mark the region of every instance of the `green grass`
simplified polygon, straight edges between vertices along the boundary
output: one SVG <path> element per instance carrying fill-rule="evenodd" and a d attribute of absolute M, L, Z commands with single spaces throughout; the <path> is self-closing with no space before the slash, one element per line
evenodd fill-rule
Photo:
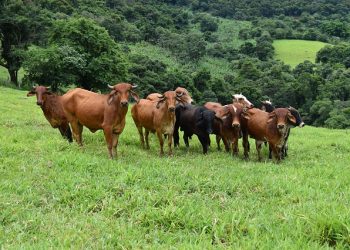
<path fill-rule="evenodd" d="M 61 138 L 58 131 L 51 128 L 37 105 L 34 97 L 26 98 L 26 92 L 0 87 L 0 248 L 117 248 L 121 249 L 142 248 L 167 249 L 173 248 L 188 249 L 228 248 L 235 249 L 261 248 L 266 249 L 326 249 L 333 246 L 345 248 L 350 246 L 350 130 L 332 130 L 310 127 L 292 129 L 289 157 L 278 166 L 270 161 L 258 162 L 252 141 L 251 161 L 243 161 L 241 151 L 239 158 L 233 158 L 224 152 L 217 152 L 213 144 L 208 155 L 203 156 L 197 139 L 193 138 L 188 152 L 182 144 L 173 157 L 159 157 L 157 138 L 151 135 L 151 150 L 140 149 L 139 136 L 128 111 L 126 127 L 120 139 L 118 160 L 109 160 L 102 131 L 92 134 L 85 128 L 83 138 L 85 147 L 81 148 L 75 144 L 69 144 Z M 268 151 L 264 148 L 265 157 Z"/>
<path fill-rule="evenodd" d="M 300 63 L 304 62 L 306 59 L 314 63 L 316 56 L 317 52 L 327 44 L 322 42 L 317 41 L 295 40 L 276 40 L 272 43 L 275 49 L 275 58 L 280 60 L 287 64 L 288 64 L 294 67 Z"/>

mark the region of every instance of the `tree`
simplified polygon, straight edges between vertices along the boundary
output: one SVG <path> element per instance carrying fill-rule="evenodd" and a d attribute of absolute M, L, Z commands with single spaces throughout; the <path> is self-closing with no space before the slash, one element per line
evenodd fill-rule
<path fill-rule="evenodd" d="M 46 74 L 44 70 L 52 72 L 59 70 L 58 75 L 63 75 L 60 84 L 67 84 L 72 82 L 62 82 L 68 78 L 74 79 L 76 84 L 86 89 L 96 88 L 99 89 L 104 89 L 108 83 L 112 84 L 126 79 L 126 60 L 119 47 L 108 34 L 106 30 L 91 20 L 84 18 L 71 18 L 67 20 L 60 20 L 55 22 L 50 33 L 49 41 L 51 45 L 47 48 L 36 49 L 28 53 L 26 57 L 26 67 L 30 70 L 27 75 L 27 81 L 33 81 L 38 80 L 38 76 L 42 76 Z M 31 64 L 40 61 L 40 56 L 42 56 L 42 61 L 37 70 L 29 65 Z M 46 83 L 58 84 L 57 80 L 48 77 L 52 81 Z M 33 51 L 37 51 L 39 55 L 33 55 Z M 67 77 L 63 76 L 67 73 Z M 56 62 L 53 65 L 52 61 Z"/>
<path fill-rule="evenodd" d="M 27 47 L 31 40 L 31 28 L 32 22 L 30 16 L 34 7 L 34 4 L 30 2 L 24 3 L 20 0 L 14 1 L 5 1 L 0 8 L 1 9 L 0 18 L 1 48 L 2 47 L 0 59 L 0 65 L 4 67 L 8 70 L 10 77 L 11 82 L 17 85 L 18 83 L 18 70 L 20 69 L 22 61 L 22 53 Z"/>

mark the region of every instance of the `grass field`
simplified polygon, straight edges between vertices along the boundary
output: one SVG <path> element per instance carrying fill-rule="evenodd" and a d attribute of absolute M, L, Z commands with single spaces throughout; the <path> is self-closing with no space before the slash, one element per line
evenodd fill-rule
<path fill-rule="evenodd" d="M 243 161 L 241 151 L 239 159 L 222 152 L 217 152 L 213 144 L 208 155 L 203 156 L 197 139 L 193 138 L 188 152 L 182 144 L 173 157 L 159 157 L 156 136 L 151 137 L 151 151 L 141 150 L 137 133 L 129 112 L 126 127 L 120 139 L 118 160 L 109 161 L 102 131 L 93 134 L 85 129 L 83 137 L 85 145 L 82 149 L 75 144 L 69 144 L 61 138 L 58 131 L 51 128 L 37 105 L 34 97 L 26 98 L 26 92 L 0 87 L 0 249 L 31 248 L 35 249 L 58 248 L 106 248 L 129 249 L 133 248 L 174 249 L 210 249 L 214 248 L 249 249 L 327 249 L 331 247 L 350 248 L 350 130 L 333 130 L 309 127 L 293 129 L 290 139 L 289 157 L 278 166 L 270 161 L 257 162 L 255 150 L 251 151 L 251 161 Z"/>
<path fill-rule="evenodd" d="M 326 43 L 316 41 L 296 40 L 276 40 L 272 43 L 275 49 L 275 58 L 280 60 L 287 64 L 291 65 L 293 67 L 307 60 L 312 61 L 310 62 L 315 62 L 316 54 L 323 47 L 328 44 Z"/>

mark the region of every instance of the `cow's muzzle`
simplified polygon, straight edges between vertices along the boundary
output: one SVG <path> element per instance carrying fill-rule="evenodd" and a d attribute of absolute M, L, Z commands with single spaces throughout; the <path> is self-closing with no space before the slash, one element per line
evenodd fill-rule
<path fill-rule="evenodd" d="M 37 104 L 38 106 L 42 106 L 43 104 L 43 103 L 38 101 Z"/>
<path fill-rule="evenodd" d="M 121 105 L 124 107 L 127 107 L 128 105 L 128 101 L 124 101 L 122 103 L 121 101 Z"/>
<path fill-rule="evenodd" d="M 285 125 L 283 124 L 278 124 L 277 127 L 279 129 L 284 129 Z"/>
<path fill-rule="evenodd" d="M 175 111 L 175 107 L 169 107 L 168 110 L 170 112 L 174 112 Z"/>
<path fill-rule="evenodd" d="M 301 128 L 305 126 L 305 123 L 303 122 L 299 124 L 300 129 Z"/>
<path fill-rule="evenodd" d="M 232 126 L 234 128 L 240 128 L 240 124 L 238 123 L 233 123 Z"/>

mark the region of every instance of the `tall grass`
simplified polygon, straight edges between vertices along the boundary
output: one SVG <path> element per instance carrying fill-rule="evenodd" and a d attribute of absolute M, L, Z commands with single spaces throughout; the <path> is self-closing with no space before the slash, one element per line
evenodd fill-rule
<path fill-rule="evenodd" d="M 224 152 L 217 152 L 213 140 L 209 155 L 202 155 L 200 145 L 195 137 L 190 141 L 191 148 L 187 151 L 182 142 L 173 157 L 158 157 L 159 148 L 156 136 L 151 136 L 151 150 L 141 149 L 137 132 L 129 113 L 125 130 L 121 136 L 118 151 L 120 157 L 116 160 L 108 160 L 106 144 L 101 131 L 92 134 L 85 128 L 83 138 L 85 147 L 81 148 L 75 144 L 69 144 L 61 138 L 58 131 L 51 128 L 35 102 L 35 97 L 27 98 L 26 92 L 0 87 L 0 248 L 164 248 L 200 249 L 216 248 L 315 249 L 334 247 L 345 248 L 350 246 L 350 213 L 349 209 L 350 185 L 350 134 L 348 130 L 333 130 L 310 127 L 292 129 L 288 159 L 277 165 L 268 160 L 258 163 L 252 140 L 251 161 L 243 161 L 241 151 L 239 158 L 233 158 Z M 266 147 L 264 153 L 267 159 Z"/>

